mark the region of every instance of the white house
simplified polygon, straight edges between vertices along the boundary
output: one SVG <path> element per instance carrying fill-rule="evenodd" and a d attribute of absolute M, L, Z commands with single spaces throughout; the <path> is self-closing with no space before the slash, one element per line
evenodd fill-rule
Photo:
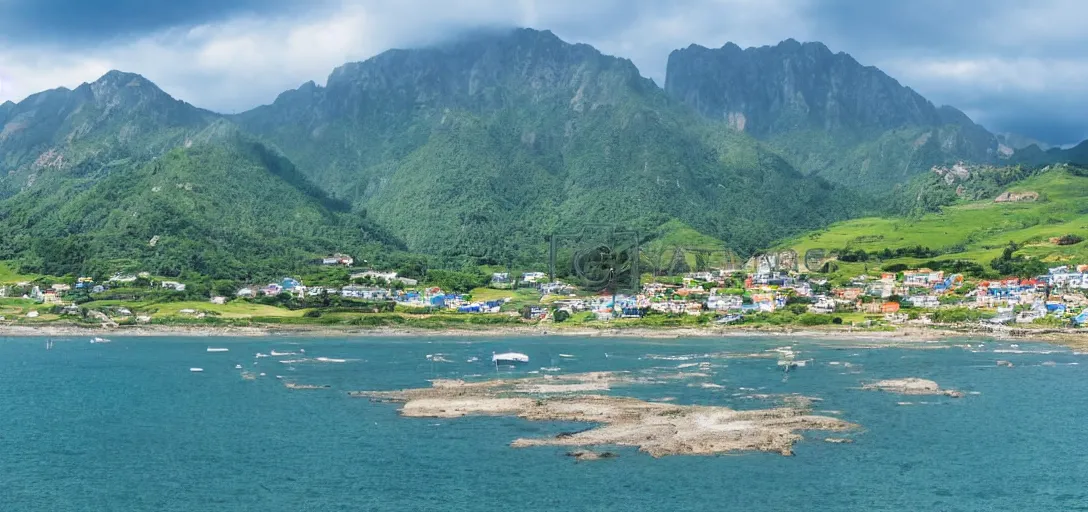
<path fill-rule="evenodd" d="M 367 300 L 387 300 L 391 297 L 389 290 L 380 288 L 357 286 L 352 285 L 341 288 L 341 295 L 346 298 L 353 298 Z"/>
<path fill-rule="evenodd" d="M 715 294 L 710 296 L 707 300 L 707 309 L 718 311 L 735 310 L 742 309 L 743 301 L 742 296 L 732 295 L 719 295 Z"/>
<path fill-rule="evenodd" d="M 371 270 L 367 270 L 367 271 L 351 274 L 350 278 L 353 280 L 369 278 L 377 282 L 383 281 L 391 283 L 397 280 L 407 286 L 417 286 L 418 280 L 398 276 L 397 272 L 390 271 L 386 272 Z"/>
<path fill-rule="evenodd" d="M 938 297 L 933 295 L 918 295 L 916 296 L 911 296 L 906 298 L 906 301 L 910 303 L 913 307 L 922 308 L 927 308 L 931 309 L 939 307 L 940 303 Z"/>
<path fill-rule="evenodd" d="M 334 254 L 334 255 L 326 257 L 322 259 L 322 265 L 340 265 L 351 266 L 354 262 L 353 258 L 347 255 L 339 254 Z"/>
<path fill-rule="evenodd" d="M 164 281 L 159 285 L 163 288 L 168 289 L 172 289 L 176 291 L 185 291 L 186 285 L 182 283 L 174 281 Z"/>
<path fill-rule="evenodd" d="M 531 283 L 535 284 L 547 279 L 547 274 L 543 272 L 526 272 L 522 274 L 522 281 L 525 283 Z"/>

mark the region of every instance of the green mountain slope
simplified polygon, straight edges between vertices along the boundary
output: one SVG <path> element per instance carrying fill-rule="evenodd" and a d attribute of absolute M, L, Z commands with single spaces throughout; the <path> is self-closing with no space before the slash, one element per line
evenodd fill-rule
<path fill-rule="evenodd" d="M 283 151 L 305 174 L 331 194 L 354 203 L 418 251 L 439 254 L 465 254 L 496 261 L 518 258 L 542 261 L 545 234 L 591 223 L 613 223 L 650 231 L 673 219 L 747 253 L 781 236 L 847 216 L 859 209 L 853 198 L 822 181 L 802 176 L 774 153 L 746 135 L 705 120 L 670 98 L 626 60 L 603 55 L 589 46 L 564 43 L 549 32 L 524 30 L 476 35 L 455 43 L 429 49 L 389 51 L 365 62 L 348 64 L 332 72 L 325 88 L 310 83 L 280 96 L 273 104 L 236 116 L 235 121 Z"/>
<path fill-rule="evenodd" d="M 871 266 L 905 263 L 912 265 L 930 261 L 969 261 L 990 272 L 995 272 L 990 263 L 1001 255 L 1011 242 L 1017 246 L 1016 255 L 1048 262 L 1088 260 L 1088 243 L 1062 244 L 1055 240 L 1067 235 L 1086 236 L 1088 229 L 1088 169 L 1074 166 L 1056 165 L 1038 168 L 1018 167 L 991 168 L 985 167 L 961 167 L 939 176 L 916 190 L 921 196 L 930 195 L 935 197 L 927 203 L 935 206 L 927 214 L 916 209 L 916 215 L 896 217 L 869 217 L 835 223 L 828 228 L 797 237 L 782 245 L 803 254 L 812 249 L 821 249 L 827 254 L 835 252 L 842 254 L 863 250 L 871 256 Z M 896 255 L 888 255 L 900 249 L 907 249 Z"/>
<path fill-rule="evenodd" d="M 997 138 L 952 107 L 938 107 L 873 66 L 863 66 L 845 53 L 833 54 L 823 43 L 799 43 L 791 39 L 774 46 L 742 49 L 732 43 L 715 50 L 695 45 L 673 52 L 669 57 L 665 91 L 709 118 L 720 120 L 773 146 L 803 173 L 821 175 L 829 180 L 867 191 L 886 191 L 933 166 L 965 160 L 977 163 L 996 161 L 1001 153 Z"/>
<path fill-rule="evenodd" d="M 112 71 L 97 81 L 71 90 L 46 91 L 17 104 L 5 104 L 0 119 L 0 259 L 16 259 L 28 271 L 48 274 L 91 273 L 102 275 L 121 270 L 147 270 L 172 277 L 189 271 L 216 277 L 253 278 L 293 269 L 329 251 L 375 251 L 382 245 L 397 247 L 398 241 L 343 203 L 333 200 L 307 180 L 287 159 L 238 132 L 237 127 L 216 115 L 175 100 L 140 76 Z"/>

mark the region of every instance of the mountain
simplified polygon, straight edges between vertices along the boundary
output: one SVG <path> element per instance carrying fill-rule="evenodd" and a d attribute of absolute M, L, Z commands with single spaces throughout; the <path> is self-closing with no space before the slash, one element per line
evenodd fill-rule
<path fill-rule="evenodd" d="M 87 172 L 78 168 L 82 162 L 119 157 L 152 158 L 184 143 L 217 119 L 216 115 L 172 98 L 152 83 L 139 75 L 112 71 L 92 83 L 85 83 L 73 90 L 61 88 L 36 94 L 17 104 L 8 104 L 2 112 L 3 127 L 0 131 L 0 174 L 8 175 L 0 186 L 0 197 L 7 196 L 51 173 Z"/>
<path fill-rule="evenodd" d="M 566 43 L 547 31 L 521 30 L 480 33 L 438 47 L 388 51 L 366 61 L 344 65 L 331 73 L 324 88 L 311 82 L 280 95 L 273 103 L 233 117 L 234 121 L 289 157 L 310 179 L 337 198 L 349 201 L 404 240 L 411 250 L 432 254 L 473 255 L 485 261 L 545 261 L 543 238 L 555 230 L 572 230 L 588 224 L 618 224 L 650 232 L 671 220 L 692 227 L 743 253 L 755 250 L 779 237 L 857 213 L 857 199 L 820 179 L 802 176 L 769 147 L 721 123 L 704 120 L 641 75 L 630 61 L 602 54 L 588 45 Z"/>
<path fill-rule="evenodd" d="M 115 71 L 73 90 L 57 89 L 34 95 L 17 104 L 4 104 L 0 120 L 0 259 L 17 261 L 30 271 L 58 275 L 88 273 L 104 275 L 121 270 L 147 270 L 170 277 L 190 271 L 218 278 L 247 279 L 274 275 L 331 251 L 397 246 L 399 242 L 307 181 L 287 159 L 252 139 L 222 117 L 173 99 L 141 76 Z"/>
<path fill-rule="evenodd" d="M 864 66 L 845 53 L 833 53 L 821 43 L 800 43 L 791 39 L 777 45 L 743 49 L 731 43 L 716 50 L 694 45 L 669 54 L 665 89 L 670 96 L 690 106 L 708 118 L 728 123 L 733 129 L 752 135 L 779 150 L 798 170 L 867 191 L 885 191 L 936 165 L 950 164 L 963 160 L 979 163 L 995 161 L 1002 153 L 997 138 L 953 107 L 938 107 L 873 66 Z"/>
<path fill-rule="evenodd" d="M 1052 147 L 1045 149 L 1033 144 L 1016 152 L 1011 159 L 1017 163 L 1029 165 L 1062 164 L 1070 164 L 1088 166 L 1088 140 L 1067 149 Z"/>

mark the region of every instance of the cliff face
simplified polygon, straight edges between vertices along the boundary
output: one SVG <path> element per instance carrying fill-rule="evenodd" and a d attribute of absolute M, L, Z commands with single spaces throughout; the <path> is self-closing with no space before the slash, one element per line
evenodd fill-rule
<path fill-rule="evenodd" d="M 719 120 L 734 128 L 775 144 L 801 171 L 823 175 L 829 179 L 857 187 L 876 189 L 889 188 L 936 164 L 965 160 L 984 162 L 997 158 L 998 140 L 955 108 L 937 106 L 875 67 L 864 66 L 845 53 L 832 53 L 824 44 L 787 40 L 777 45 L 744 49 L 730 43 L 716 50 L 693 45 L 670 54 L 665 89 L 670 96 L 690 106 L 708 118 Z"/>

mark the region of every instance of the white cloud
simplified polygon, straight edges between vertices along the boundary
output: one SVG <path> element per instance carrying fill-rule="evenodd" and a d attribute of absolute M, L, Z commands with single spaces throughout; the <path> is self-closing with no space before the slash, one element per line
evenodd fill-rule
<path fill-rule="evenodd" d="M 903 59 L 890 61 L 884 64 L 885 71 L 923 89 L 942 89 L 968 87 L 979 91 L 1002 92 L 1017 92 L 1034 94 L 1059 93 L 1075 93 L 1082 91 L 1088 78 L 1088 61 L 1067 59 L 1049 59 L 1018 57 L 1012 58 L 986 57 L 974 59 L 939 59 L 923 60 Z"/>
<path fill-rule="evenodd" d="M 18 100 L 36 91 L 59 86 L 73 87 L 95 79 L 111 68 L 143 74 L 169 93 L 198 106 L 228 112 L 270 102 L 278 93 L 312 79 L 321 84 L 333 68 L 346 62 L 365 59 L 389 48 L 436 42 L 454 30 L 480 26 L 528 26 L 551 30 L 571 41 L 592 43 L 607 53 L 630 58 L 648 75 L 662 83 L 668 52 L 694 42 L 717 47 L 729 39 L 744 44 L 767 44 L 803 32 L 803 23 L 793 13 L 787 0 L 712 0 L 699 7 L 691 0 L 669 4 L 646 0 L 593 2 L 584 0 L 453 0 L 439 4 L 428 0 L 370 2 L 346 0 L 335 9 L 318 11 L 305 18 L 239 18 L 188 28 L 177 28 L 127 41 L 95 47 L 44 51 L 40 48 L 0 48 L 0 69 L 6 76 L 0 99 Z"/>

